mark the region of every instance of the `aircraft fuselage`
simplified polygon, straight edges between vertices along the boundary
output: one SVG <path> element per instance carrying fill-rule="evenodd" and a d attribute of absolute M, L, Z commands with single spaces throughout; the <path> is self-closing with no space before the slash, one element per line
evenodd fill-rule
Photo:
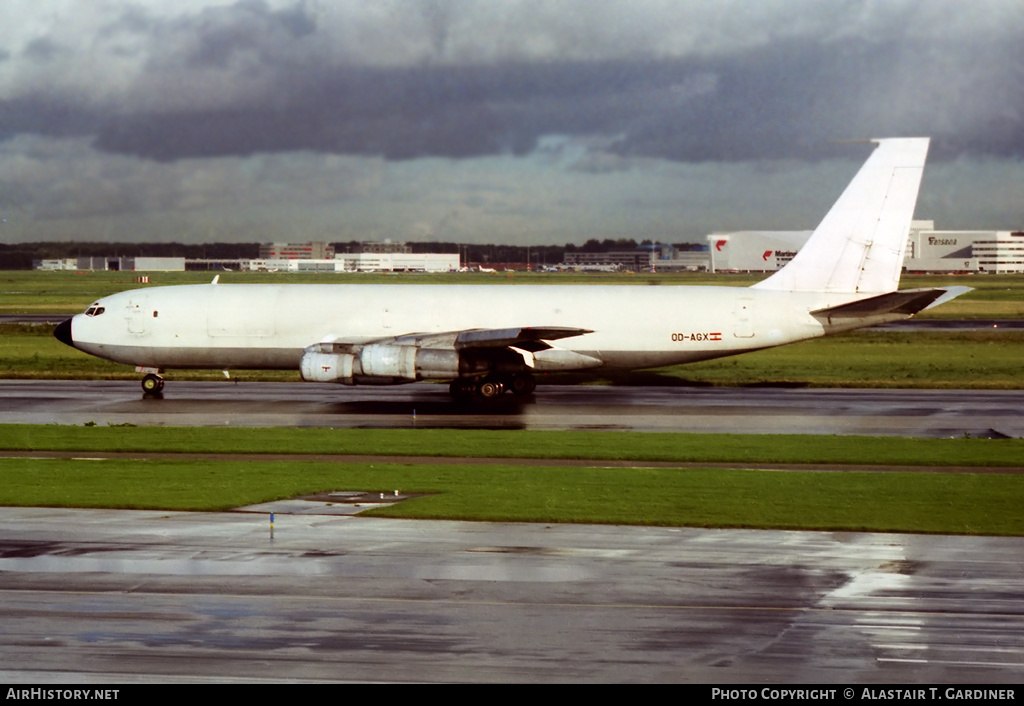
<path fill-rule="evenodd" d="M 525 326 L 573 326 L 593 331 L 558 342 L 558 347 L 598 359 L 608 368 L 644 368 L 710 359 L 817 337 L 826 333 L 822 324 L 807 312 L 831 304 L 827 295 L 702 286 L 388 285 L 286 285 L 213 284 L 139 289 L 112 295 L 95 302 L 89 309 L 103 308 L 102 315 L 78 314 L 70 321 L 74 346 L 88 353 L 117 362 L 152 368 L 296 369 L 307 346 L 338 338 L 355 344 L 407 334 Z"/>

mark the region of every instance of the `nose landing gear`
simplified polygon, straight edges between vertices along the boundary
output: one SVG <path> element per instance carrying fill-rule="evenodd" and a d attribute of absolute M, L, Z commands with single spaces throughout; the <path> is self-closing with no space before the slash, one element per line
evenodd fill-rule
<path fill-rule="evenodd" d="M 153 399 L 163 399 L 162 391 L 164 387 L 164 379 L 160 376 L 153 373 L 149 373 L 142 379 L 141 384 L 143 391 L 143 397 Z"/>

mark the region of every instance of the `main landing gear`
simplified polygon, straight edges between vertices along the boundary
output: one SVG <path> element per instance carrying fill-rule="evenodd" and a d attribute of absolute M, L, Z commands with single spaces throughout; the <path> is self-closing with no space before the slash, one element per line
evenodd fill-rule
<path fill-rule="evenodd" d="M 530 396 L 535 390 L 536 382 L 533 376 L 527 372 L 521 374 L 501 376 L 493 375 L 481 379 L 467 378 L 459 378 L 450 383 L 450 394 L 458 401 L 483 401 L 487 402 L 497 400 L 507 391 L 518 397 Z"/>
<path fill-rule="evenodd" d="M 164 380 L 161 376 L 151 373 L 144 376 L 141 382 L 144 398 L 163 399 L 162 391 L 164 387 Z"/>

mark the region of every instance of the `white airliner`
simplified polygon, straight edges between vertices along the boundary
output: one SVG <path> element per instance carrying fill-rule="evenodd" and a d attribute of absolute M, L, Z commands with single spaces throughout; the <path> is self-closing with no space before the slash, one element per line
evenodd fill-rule
<path fill-rule="evenodd" d="M 735 355 L 905 318 L 968 291 L 961 287 L 896 291 L 929 142 L 926 138 L 876 140 L 875 150 L 799 253 L 781 270 L 749 288 L 708 286 L 344 285 L 213 284 L 147 288 L 106 296 L 56 328 L 55 336 L 64 343 L 98 357 L 137 366 L 146 394 L 159 394 L 166 368 L 299 369 L 304 380 L 348 384 L 395 384 L 423 380 L 449 381 L 453 396 L 493 399 L 505 392 L 531 394 L 537 372 L 648 368 Z"/>

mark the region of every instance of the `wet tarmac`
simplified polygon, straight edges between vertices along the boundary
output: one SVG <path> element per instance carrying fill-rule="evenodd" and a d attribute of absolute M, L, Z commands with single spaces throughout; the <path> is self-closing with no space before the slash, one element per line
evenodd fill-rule
<path fill-rule="evenodd" d="M 452 401 L 443 385 L 423 383 L 393 387 L 353 387 L 303 383 L 168 382 L 163 400 L 143 399 L 137 382 L 53 381 L 0 381 L 0 423 L 202 426 L 381 428 L 455 428 L 828 434 L 924 437 L 1024 437 L 1024 391 L 829 389 L 666 387 L 538 386 L 537 394 L 523 402 L 509 395 L 496 405 L 475 408 Z"/>
<path fill-rule="evenodd" d="M 290 500 L 227 514 L 0 507 L 0 679 L 8 683 L 343 681 L 826 683 L 1018 683 L 1024 675 L 1024 538 L 1002 538 L 380 520 L 355 516 L 359 502 Z M 1022 436 L 1022 392 L 696 388 L 540 387 L 535 399 L 474 411 L 451 402 L 443 385 L 363 388 L 277 383 L 168 383 L 165 400 L 143 400 L 136 382 L 0 381 L 0 423 L 492 428 L 833 433 L 920 436 Z"/>
<path fill-rule="evenodd" d="M 1024 585 L 1020 580 L 1024 539 L 934 536 L 381 520 L 349 516 L 277 515 L 272 536 L 267 513 L 196 513 L 0 508 L 1 681 L 18 683 L 167 681 L 674 682 L 733 683 L 1019 683 L 1024 676 Z"/>

